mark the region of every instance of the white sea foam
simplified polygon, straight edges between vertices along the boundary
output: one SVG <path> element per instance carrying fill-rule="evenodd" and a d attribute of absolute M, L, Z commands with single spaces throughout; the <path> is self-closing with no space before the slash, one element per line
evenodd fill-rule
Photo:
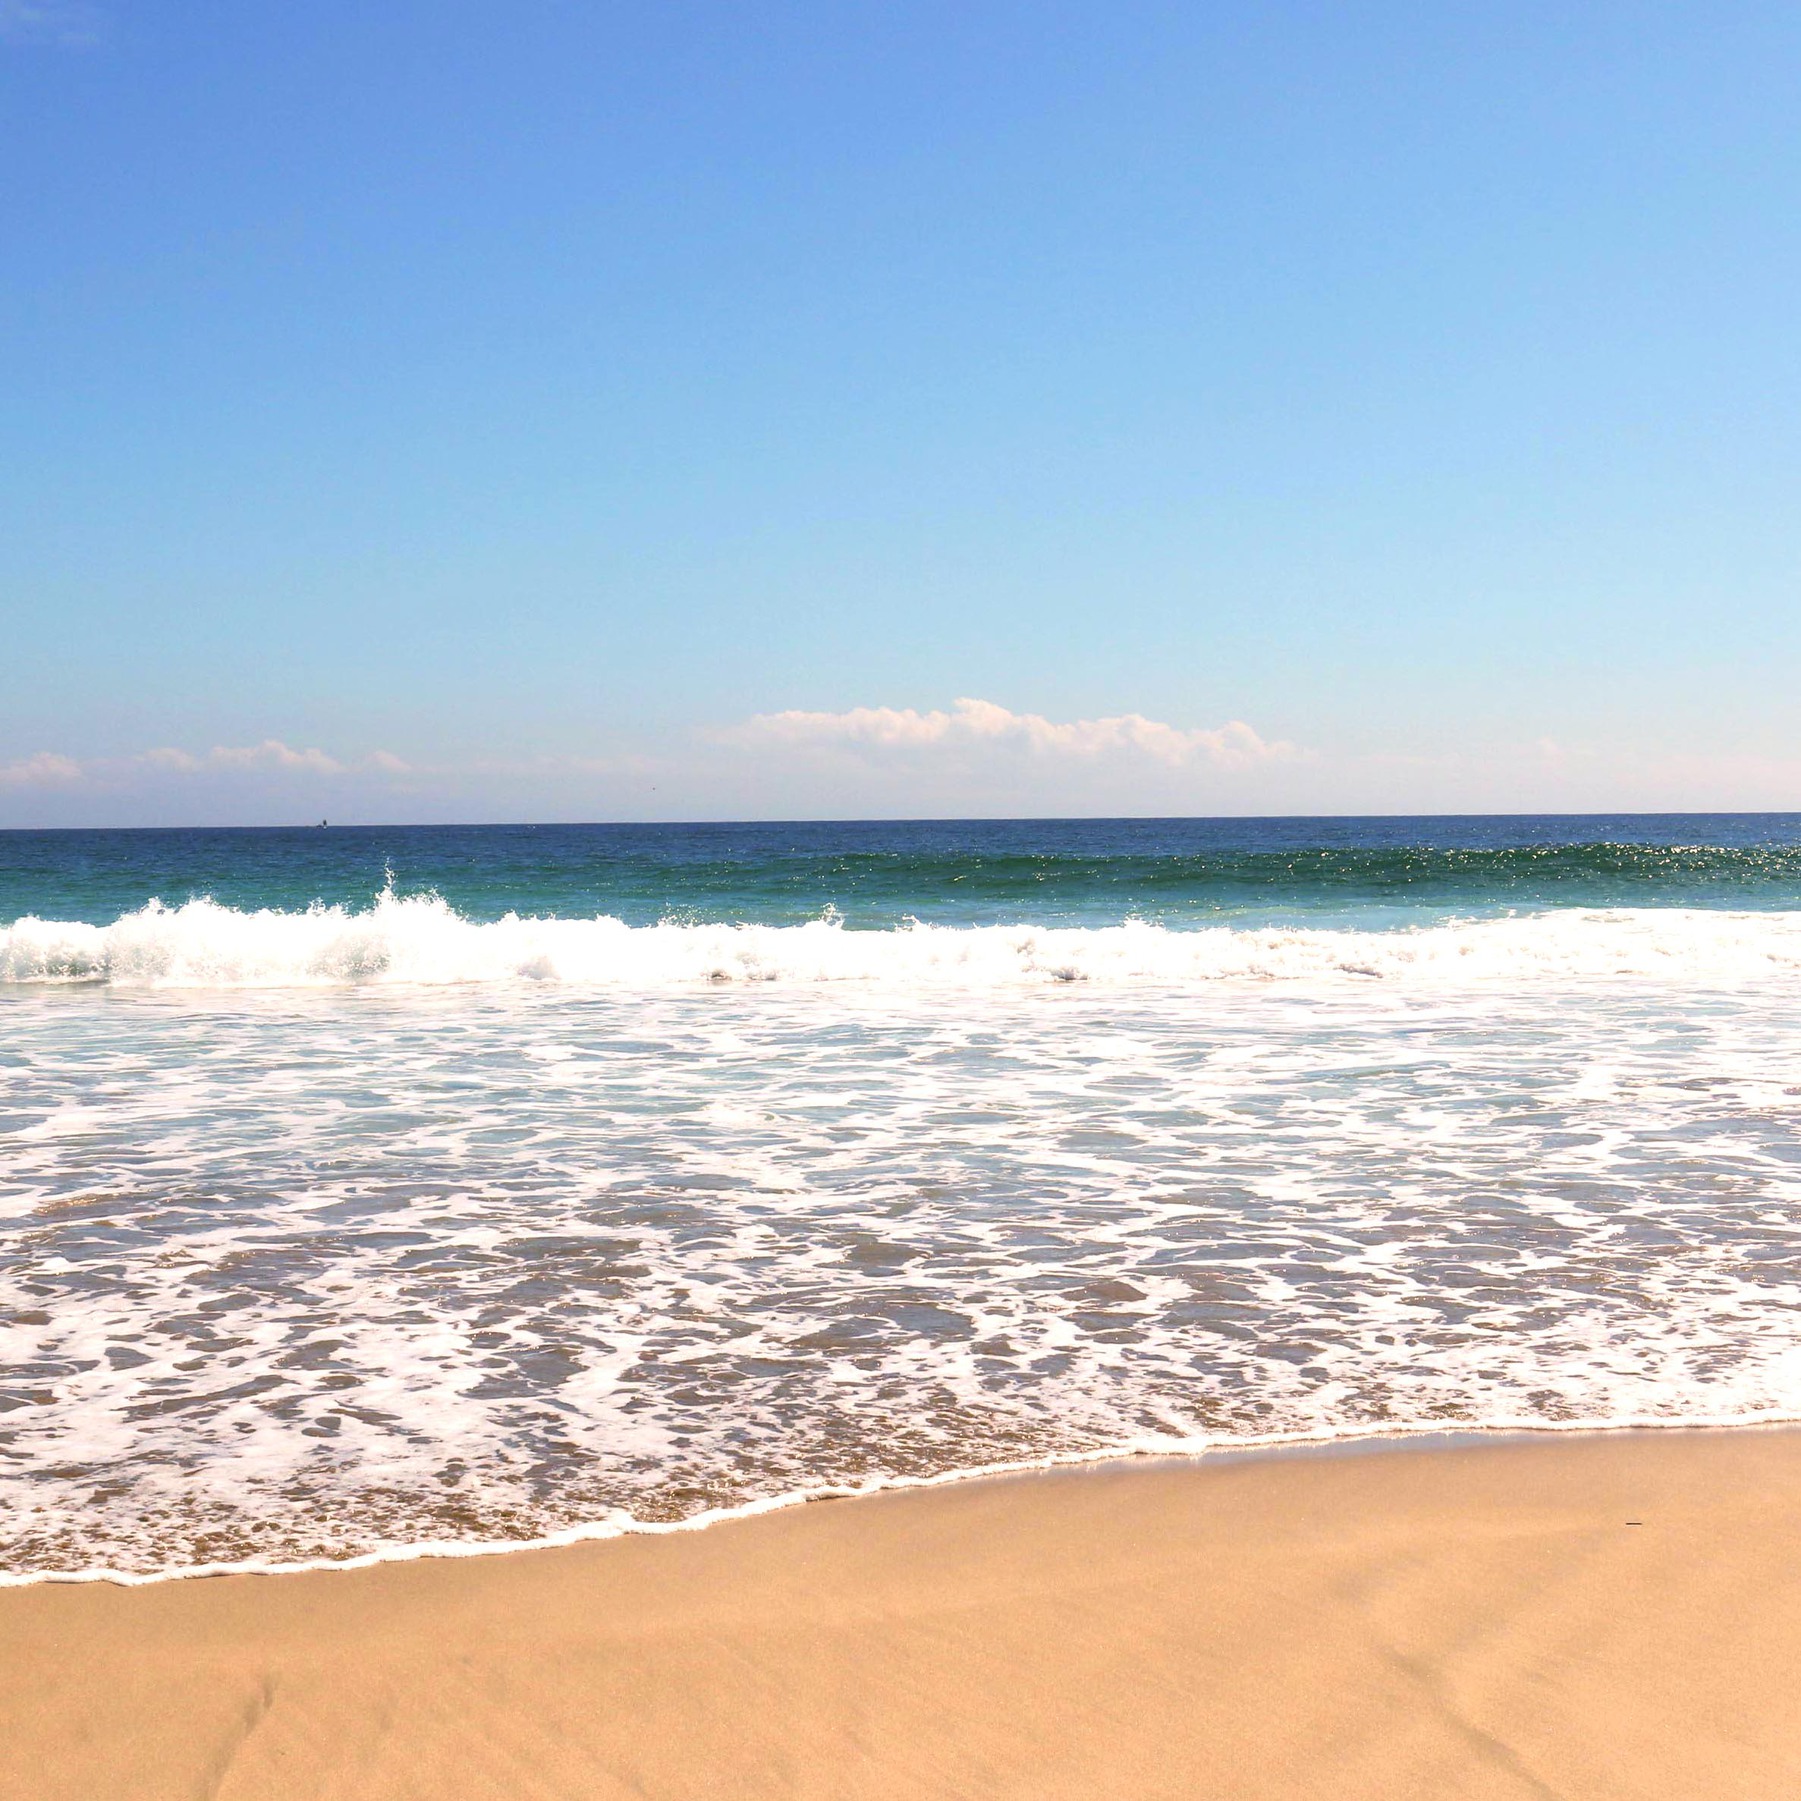
<path fill-rule="evenodd" d="M 1389 930 L 1162 926 L 1143 922 L 1091 927 L 911 925 L 891 930 L 851 930 L 831 916 L 796 926 L 662 923 L 634 928 L 615 918 L 468 920 L 437 897 L 388 894 L 363 911 L 317 906 L 303 912 L 242 912 L 201 898 L 171 909 L 155 902 L 106 926 L 23 918 L 0 930 L 0 984 L 87 983 L 165 989 L 531 983 L 652 990 L 724 983 L 849 984 L 893 988 L 1017 988 L 1059 983 L 1125 984 L 1266 981 L 1504 982 L 1606 978 L 1752 983 L 1801 977 L 1801 913 L 1689 909 L 1568 909 Z"/>
<path fill-rule="evenodd" d="M 1360 1427 L 1309 1435 L 1243 1435 L 1215 1440 L 1152 1435 L 1106 1447 L 908 1476 L 873 1476 L 856 1483 L 822 1483 L 669 1520 L 640 1520 L 623 1510 L 526 1538 L 443 1538 L 384 1544 L 375 1549 L 342 1556 L 293 1559 L 250 1557 L 149 1570 L 99 1564 L 58 1571 L 0 1569 L 0 1589 L 64 1584 L 148 1587 L 179 1580 L 224 1576 L 354 1571 L 405 1562 L 466 1559 L 608 1541 L 629 1536 L 665 1536 L 699 1531 L 728 1522 L 754 1518 L 819 1501 L 871 1497 L 968 1482 L 1146 1460 L 1220 1463 L 1260 1456 L 1383 1451 L 1426 1443 L 1435 1447 L 1662 1430 L 1700 1431 L 1786 1428 L 1801 1424 L 1801 1415 L 1776 1414 L 1747 1417 L 1729 1413 L 1717 1416 L 1618 1418 L 1599 1424 L 1528 1417 L 1461 1429 L 1430 1423 L 1373 1431 Z"/>
<path fill-rule="evenodd" d="M 1627 979 L 1210 983 L 800 981 L 718 989 L 539 982 L 246 991 L 12 988 L 0 1001 L 0 1564 L 18 1573 L 278 1565 L 680 1524 L 797 1495 L 1108 1453 L 1453 1428 L 1771 1421 L 1801 1415 L 1801 1095 L 1792 986 L 1778 978 L 1726 986 L 1690 958 L 1635 966 Z M 912 939 L 816 929 L 832 941 Z"/>

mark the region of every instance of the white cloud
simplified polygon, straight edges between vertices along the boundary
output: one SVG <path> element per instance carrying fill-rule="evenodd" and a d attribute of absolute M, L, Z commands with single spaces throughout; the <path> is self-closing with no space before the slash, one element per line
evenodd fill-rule
<path fill-rule="evenodd" d="M 80 780 L 83 772 L 80 764 L 73 759 L 56 753 L 41 751 L 0 765 L 0 788 L 28 788 L 66 785 Z"/>
<path fill-rule="evenodd" d="M 250 746 L 216 746 L 200 754 L 167 745 L 128 756 L 80 760 L 46 750 L 0 765 L 0 787 L 20 788 L 77 785 L 127 786 L 147 774 L 190 778 L 241 773 L 287 776 L 341 777 L 361 770 L 389 776 L 406 773 L 410 766 L 392 753 L 379 749 L 357 763 L 346 763 L 317 748 L 296 749 L 273 737 Z"/>
<path fill-rule="evenodd" d="M 296 750 L 271 737 L 254 746 L 240 747 L 217 746 L 207 753 L 204 764 L 214 768 L 232 770 L 264 770 L 335 775 L 345 773 L 346 766 L 317 748 Z"/>
<path fill-rule="evenodd" d="M 204 766 L 201 759 L 186 751 L 171 747 L 160 747 L 144 753 L 135 760 L 147 767 L 182 774 L 196 773 Z"/>
<path fill-rule="evenodd" d="M 1059 720 L 968 697 L 941 708 L 867 706 L 835 711 L 789 710 L 758 715 L 731 727 L 588 755 L 565 750 L 414 760 L 382 748 L 344 755 L 275 738 L 195 749 L 166 745 L 127 754 L 83 758 L 20 745 L 0 765 L 0 821 L 22 824 L 140 821 L 277 822 L 302 815 L 418 819 L 832 818 L 1327 813 L 1666 811 L 1795 807 L 1801 800 L 1801 761 L 1784 747 L 1631 747 L 1544 737 L 1442 748 L 1303 747 L 1264 737 L 1243 720 L 1194 729 L 1131 713 Z"/>
<path fill-rule="evenodd" d="M 1196 765 L 1230 769 L 1301 758 L 1306 754 L 1287 742 L 1265 740 L 1249 725 L 1236 719 L 1216 728 L 1183 729 L 1136 713 L 1058 722 L 1037 714 L 1020 714 L 993 702 L 967 697 L 958 699 L 949 711 L 862 707 L 839 712 L 787 711 L 757 716 L 726 736 L 733 741 L 806 747 L 851 747 L 893 752 L 913 752 L 938 748 L 1013 749 L 1031 756 L 1088 760 L 1119 756 L 1145 759 L 1174 768 Z"/>

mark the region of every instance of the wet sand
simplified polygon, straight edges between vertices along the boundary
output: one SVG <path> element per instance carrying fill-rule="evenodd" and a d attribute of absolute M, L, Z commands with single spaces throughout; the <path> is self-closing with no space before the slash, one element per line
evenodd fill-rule
<path fill-rule="evenodd" d="M 1801 1432 L 1627 1434 L 1179 1464 L 1112 1465 L 800 1507 L 685 1534 L 346 1572 L 191 1580 L 138 1588 L 61 1584 L 0 1591 L 0 1795 L 43 1801 L 455 1798 L 970 1797 L 1307 1797 L 1311 1801 L 1442 1801 L 1454 1797 L 1768 1801 L 1801 1793 Z"/>

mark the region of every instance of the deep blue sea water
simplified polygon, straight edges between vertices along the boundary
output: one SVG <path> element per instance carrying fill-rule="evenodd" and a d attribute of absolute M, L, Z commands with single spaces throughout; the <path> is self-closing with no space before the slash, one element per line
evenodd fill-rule
<path fill-rule="evenodd" d="M 1403 1430 L 1801 1418 L 1801 815 L 1586 818 L 1016 822 L 0 833 L 0 1576 L 299 1563 L 674 1521 L 798 1494 L 1052 1458 Z"/>

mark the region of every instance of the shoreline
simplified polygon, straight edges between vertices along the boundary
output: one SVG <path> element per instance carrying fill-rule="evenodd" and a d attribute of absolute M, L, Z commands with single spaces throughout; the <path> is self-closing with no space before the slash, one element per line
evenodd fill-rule
<path fill-rule="evenodd" d="M 1801 1428 L 1772 1425 L 1479 1434 L 1475 1444 L 1412 1435 L 981 1476 L 559 1548 L 149 1584 L 40 1582 L 0 1592 L 0 1795 L 284 1801 L 290 1796 L 775 1797 L 1226 1795 L 1272 1801 L 1403 1801 L 1407 1797 L 1755 1798 L 1801 1789 L 1801 1567 Z"/>
<path fill-rule="evenodd" d="M 882 1477 L 858 1486 L 823 1484 L 666 1521 L 627 1519 L 580 1522 L 534 1539 L 414 1540 L 348 1556 L 283 1562 L 244 1559 L 143 1572 L 100 1567 L 69 1571 L 0 1571 L 0 1592 L 38 1587 L 99 1584 L 126 1589 L 225 1577 L 293 1576 L 356 1572 L 399 1564 L 501 1557 L 637 1538 L 693 1533 L 828 1501 L 857 1500 L 985 1482 L 1104 1469 L 1141 1470 L 1162 1464 L 1185 1467 L 1251 1460 L 1370 1455 L 1623 1436 L 1801 1431 L 1801 1414 L 1760 1418 L 1705 1416 L 1674 1421 L 1638 1418 L 1599 1424 L 1587 1421 L 1396 1427 L 1378 1431 L 1222 1440 L 1186 1449 L 1177 1441 L 1065 1453 L 915 1476 Z"/>

